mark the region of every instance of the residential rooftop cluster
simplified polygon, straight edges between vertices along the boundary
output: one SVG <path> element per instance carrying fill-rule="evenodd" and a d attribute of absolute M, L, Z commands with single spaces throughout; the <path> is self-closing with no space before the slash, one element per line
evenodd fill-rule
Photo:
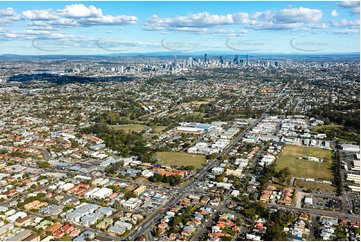
<path fill-rule="evenodd" d="M 133 57 L 65 58 L 61 61 L 46 57 L 31 59 L 5 58 L 0 71 L 0 173 L 0 240 L 71 240 L 75 241 L 94 240 L 210 240 L 214 241 L 227 240 L 359 240 L 360 175 L 359 110 L 359 60 L 349 57 L 331 59 L 302 57 L 294 58 L 263 57 L 235 58 L 203 57 Z"/>

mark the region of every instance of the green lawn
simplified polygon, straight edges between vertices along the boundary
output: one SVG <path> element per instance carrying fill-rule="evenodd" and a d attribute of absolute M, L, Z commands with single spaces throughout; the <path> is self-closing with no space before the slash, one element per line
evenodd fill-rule
<path fill-rule="evenodd" d="M 291 176 L 296 177 L 312 178 L 327 179 L 329 180 L 333 178 L 331 169 L 332 161 L 332 151 L 318 148 L 298 146 L 286 146 L 278 160 L 276 162 L 276 170 L 278 171 L 284 168 L 288 167 L 291 172 Z M 304 157 L 305 156 L 310 156 L 319 158 L 324 160 L 324 162 L 315 162 L 302 159 L 302 160 L 296 158 L 300 157 Z"/>
<path fill-rule="evenodd" d="M 306 181 L 304 181 L 297 179 L 295 183 L 295 186 L 301 188 L 305 189 L 305 190 L 309 189 L 314 190 L 319 190 L 325 192 L 336 192 L 336 187 L 331 184 L 326 184 L 318 182 Z"/>
<path fill-rule="evenodd" d="M 152 128 L 152 132 L 157 133 L 159 133 L 166 129 L 168 126 L 155 126 L 153 127 Z"/>
<path fill-rule="evenodd" d="M 110 128 L 116 130 L 122 130 L 126 132 L 132 131 L 139 132 L 140 132 L 147 129 L 147 127 L 146 125 L 136 124 L 125 124 L 123 125 L 109 125 Z"/>
<path fill-rule="evenodd" d="M 167 166 L 188 166 L 192 165 L 196 167 L 196 168 L 200 168 L 203 166 L 201 165 L 205 163 L 205 156 L 203 155 L 198 155 L 185 153 L 177 152 L 158 152 L 156 153 L 156 157 L 158 160 L 157 164 L 158 163 Z"/>
<path fill-rule="evenodd" d="M 140 132 L 145 130 L 149 127 L 148 126 L 140 124 L 125 124 L 121 125 L 109 125 L 109 129 L 110 128 L 114 130 L 122 130 L 125 132 L 134 131 L 136 132 Z M 152 129 L 154 133 L 159 133 L 161 132 L 169 126 L 153 126 Z"/>

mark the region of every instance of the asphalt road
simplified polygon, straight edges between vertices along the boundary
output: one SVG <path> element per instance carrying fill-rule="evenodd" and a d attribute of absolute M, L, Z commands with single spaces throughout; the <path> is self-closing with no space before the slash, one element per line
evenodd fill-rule
<path fill-rule="evenodd" d="M 211 226 L 213 221 L 219 213 L 221 211 L 225 208 L 226 203 L 224 200 L 222 204 L 220 207 L 216 207 L 214 212 L 213 212 L 211 217 L 206 221 L 205 225 L 203 225 L 201 229 L 196 233 L 194 235 L 191 240 L 192 241 L 199 241 L 200 237 L 207 231 L 208 227 L 210 227 Z"/>

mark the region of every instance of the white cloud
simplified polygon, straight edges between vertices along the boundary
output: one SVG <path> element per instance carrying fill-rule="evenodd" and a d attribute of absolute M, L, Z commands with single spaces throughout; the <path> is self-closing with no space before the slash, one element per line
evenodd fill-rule
<path fill-rule="evenodd" d="M 331 13 L 332 16 L 335 17 L 339 16 L 339 14 L 336 10 L 332 10 Z"/>
<path fill-rule="evenodd" d="M 342 8 L 350 9 L 350 13 L 355 14 L 360 14 L 360 2 L 358 1 L 344 1 L 338 4 L 338 6 Z"/>
<path fill-rule="evenodd" d="M 336 30 L 332 31 L 332 33 L 340 35 L 350 35 L 359 33 L 359 30 L 357 29 L 344 29 L 342 30 Z"/>
<path fill-rule="evenodd" d="M 31 10 L 23 11 L 23 16 L 28 19 L 30 20 L 37 21 L 46 20 L 57 19 L 58 17 L 54 15 L 54 14 L 51 9 L 46 9 L 48 10 Z"/>
<path fill-rule="evenodd" d="M 9 24 L 14 21 L 18 21 L 23 19 L 22 18 L 21 15 L 16 12 L 13 8 L 7 8 L 5 9 L 0 9 L 0 24 Z"/>
<path fill-rule="evenodd" d="M 269 10 L 262 12 L 258 12 L 251 15 L 251 19 L 255 19 L 251 21 L 250 20 L 250 24 L 249 28 L 252 28 L 256 30 L 293 30 L 297 29 L 303 25 L 303 24 L 310 23 L 316 24 L 322 17 L 322 11 L 317 9 L 312 9 L 300 7 L 301 8 L 291 8 L 283 9 L 276 11 Z"/>
<path fill-rule="evenodd" d="M 228 25 L 234 23 L 234 22 L 233 18 L 231 14 L 223 15 L 214 15 L 207 13 L 209 12 L 204 12 L 202 13 L 194 14 L 186 16 L 178 16 L 173 19 L 169 21 L 170 26 L 175 27 L 206 27 L 222 25 Z"/>
<path fill-rule="evenodd" d="M 202 28 L 186 27 L 170 27 L 169 30 L 184 32 L 202 33 L 203 33 L 207 32 L 207 28 Z"/>
<path fill-rule="evenodd" d="M 233 15 L 233 19 L 235 22 L 236 23 L 242 23 L 244 24 L 249 22 L 249 14 L 247 13 L 237 13 Z"/>
<path fill-rule="evenodd" d="M 256 30 L 289 30 L 294 29 L 302 25 L 299 23 L 281 23 L 267 22 L 263 22 L 265 23 L 261 23 L 253 25 L 252 28 Z"/>
<path fill-rule="evenodd" d="M 351 20 L 343 19 L 340 21 L 332 21 L 332 27 L 341 28 L 345 28 L 356 29 L 360 27 L 360 20 Z"/>
<path fill-rule="evenodd" d="M 51 9 L 43 10 L 28 10 L 23 12 L 23 16 L 32 22 L 28 25 L 47 28 L 52 27 L 73 27 L 77 26 L 84 27 L 95 25 L 118 25 L 133 24 L 137 23 L 138 18 L 134 16 L 122 15 L 113 16 L 111 15 L 104 15 L 101 9 L 91 5 L 92 6 L 87 7 L 83 4 L 72 4 L 64 7 L 64 9 L 57 10 L 55 11 Z"/>
<path fill-rule="evenodd" d="M 196 29 L 203 28 L 215 28 L 222 26 L 243 24 L 245 27 L 258 30 L 276 30 L 293 29 L 305 23 L 317 23 L 322 17 L 322 11 L 317 9 L 312 9 L 300 7 L 301 8 L 296 8 L 282 9 L 278 11 L 273 11 L 269 10 L 262 12 L 256 12 L 252 14 L 241 12 L 232 14 L 218 15 L 211 14 L 207 12 L 185 15 L 187 16 L 179 16 L 172 18 L 162 18 L 156 15 L 149 18 L 143 26 L 144 30 L 160 31 L 161 30 L 178 30 L 184 28 L 188 31 L 192 31 L 193 27 L 195 32 L 200 32 Z M 215 32 L 209 31 L 210 34 Z"/>
<path fill-rule="evenodd" d="M 254 20 L 260 18 L 258 17 L 262 16 L 263 12 L 256 12 L 250 15 L 250 19 Z"/>
<path fill-rule="evenodd" d="M 163 19 L 156 15 L 152 15 L 143 26 L 143 30 L 148 30 L 153 31 L 158 30 L 162 30 L 169 26 L 169 22 L 172 20 L 165 18 Z"/>
<path fill-rule="evenodd" d="M 6 30 L 2 29 L 0 32 L 0 40 L 10 41 L 17 40 L 24 41 L 30 44 L 26 45 L 30 48 L 34 48 L 46 52 L 61 51 L 65 49 L 79 47 L 88 47 L 95 46 L 96 41 L 94 38 L 80 35 L 76 36 L 68 33 L 59 33 L 41 30 L 36 30 L 14 31 Z"/>
<path fill-rule="evenodd" d="M 148 19 L 146 23 L 142 26 L 144 30 L 158 30 L 171 29 L 176 30 L 180 28 L 202 28 L 222 26 L 227 25 L 247 23 L 249 22 L 249 17 L 248 13 L 238 12 L 240 13 L 221 15 L 214 15 L 207 12 L 201 12 L 203 13 L 192 14 L 184 16 L 177 16 L 173 18 L 162 18 L 156 15 L 154 15 Z"/>
<path fill-rule="evenodd" d="M 279 11 L 274 15 L 275 22 L 280 23 L 307 23 L 318 22 L 322 17 L 322 11 L 317 9 L 312 9 L 300 7 L 301 8 L 283 9 Z"/>
<path fill-rule="evenodd" d="M 307 26 L 313 29 L 328 29 L 329 27 L 328 25 L 324 23 L 318 24 L 316 24 L 314 23 L 310 24 Z"/>
<path fill-rule="evenodd" d="M 73 4 L 71 5 L 67 5 L 64 9 L 60 10 L 58 10 L 58 14 L 61 16 L 63 16 L 69 18 L 76 18 L 95 17 L 99 17 L 103 16 L 102 10 L 97 8 L 96 7 L 91 5 L 92 6 L 86 7 L 85 5 L 81 4 Z"/>

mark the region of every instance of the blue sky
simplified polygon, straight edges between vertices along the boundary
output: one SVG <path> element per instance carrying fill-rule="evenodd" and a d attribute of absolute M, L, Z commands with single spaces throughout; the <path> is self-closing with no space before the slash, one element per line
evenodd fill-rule
<path fill-rule="evenodd" d="M 0 1 L 0 54 L 101 54 L 135 52 L 181 52 L 185 53 L 195 51 L 222 51 L 232 53 L 332 53 L 359 52 L 360 34 L 360 6 L 358 1 L 331 2 L 327 1 L 309 2 L 284 1 L 278 2 L 156 2 L 103 2 L 99 1 L 45 2 L 6 2 Z"/>

